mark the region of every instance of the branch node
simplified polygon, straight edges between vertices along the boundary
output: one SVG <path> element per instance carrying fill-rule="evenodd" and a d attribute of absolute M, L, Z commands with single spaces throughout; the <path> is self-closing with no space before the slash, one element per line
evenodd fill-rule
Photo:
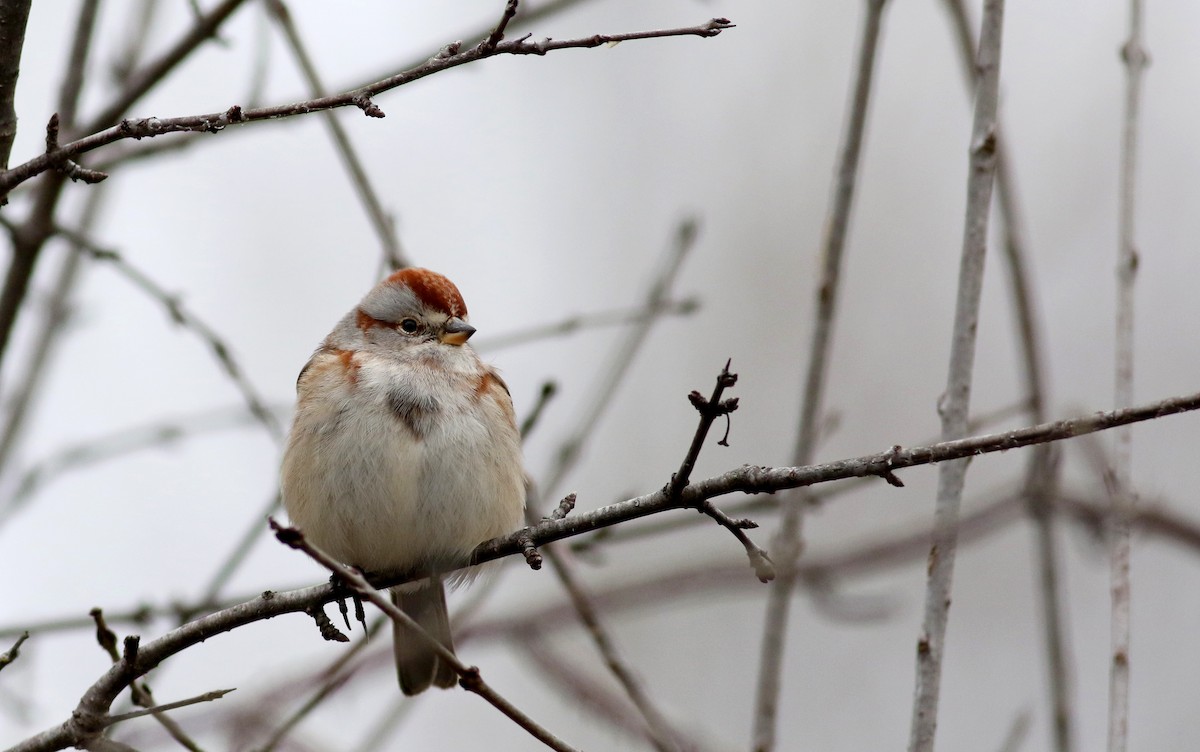
<path fill-rule="evenodd" d="M 458 55 L 461 49 L 463 43 L 460 39 L 456 41 L 448 44 L 441 48 L 438 53 L 434 56 L 433 60 L 444 60 Z"/>
<path fill-rule="evenodd" d="M 500 20 L 497 25 L 485 39 L 479 45 L 480 50 L 486 54 L 495 51 L 496 47 L 504 37 L 504 33 L 509 23 L 515 16 L 517 12 L 519 4 L 519 0 L 507 0 L 504 12 Z"/>
<path fill-rule="evenodd" d="M 49 154 L 59 148 L 58 137 L 59 137 L 60 121 L 59 115 L 56 111 L 51 116 L 47 124 L 45 142 L 46 146 L 45 153 Z"/>
<path fill-rule="evenodd" d="M 114 663 L 118 661 L 119 657 L 116 649 L 117 639 L 116 635 L 108 626 L 104 618 L 102 610 L 98 607 L 95 607 L 88 612 L 96 625 L 96 638 L 98 643 L 101 647 L 110 657 Z"/>
<path fill-rule="evenodd" d="M 483 681 L 478 666 L 466 666 L 464 672 L 460 675 L 459 684 L 463 689 L 475 693 L 479 693 L 483 686 Z"/>
<path fill-rule="evenodd" d="M 126 667 L 132 669 L 136 663 L 140 646 L 140 636 L 136 635 L 127 635 L 123 642 L 123 646 L 122 661 Z"/>
<path fill-rule="evenodd" d="M 14 645 L 7 651 L 0 654 L 0 670 L 12 663 L 19 657 L 22 644 L 30 638 L 30 633 L 26 630 L 18 637 Z"/>
<path fill-rule="evenodd" d="M 575 508 L 577 497 L 576 493 L 570 493 L 560 501 L 557 506 L 546 519 L 553 520 L 557 520 L 564 519 Z"/>
<path fill-rule="evenodd" d="M 518 533 L 517 540 L 527 563 L 531 569 L 536 571 L 541 569 L 543 562 L 542 557 L 532 539 L 532 528 L 526 527 Z"/>
<path fill-rule="evenodd" d="M 383 118 L 387 115 L 377 106 L 376 106 L 368 96 L 362 95 L 354 98 L 353 102 L 366 116 L 374 118 Z"/>

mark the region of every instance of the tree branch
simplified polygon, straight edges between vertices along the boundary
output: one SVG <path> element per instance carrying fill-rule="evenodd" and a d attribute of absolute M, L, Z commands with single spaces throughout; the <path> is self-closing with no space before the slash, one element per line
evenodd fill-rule
<path fill-rule="evenodd" d="M 218 133 L 230 126 L 296 116 L 354 105 L 373 117 L 385 116 L 370 100 L 374 96 L 449 69 L 499 55 L 542 55 L 564 49 L 592 48 L 621 41 L 682 36 L 712 37 L 735 26 L 726 19 L 717 17 L 706 23 L 689 27 L 617 34 L 599 34 L 579 39 L 530 41 L 528 36 L 498 43 L 493 47 L 486 47 L 482 42 L 463 51 L 459 42 L 451 44 L 419 66 L 347 92 L 290 104 L 248 109 L 235 105 L 222 112 L 170 118 L 150 117 L 124 120 L 103 130 L 101 125 L 90 135 L 68 143 L 0 174 L 0 196 L 5 196 L 15 187 L 37 175 L 59 166 L 73 157 L 125 139 L 151 138 L 169 133 L 188 132 Z M 126 109 L 113 106 L 91 123 L 108 123 Z M 227 0 L 226 5 L 236 5 L 245 0 Z"/>
<path fill-rule="evenodd" d="M 1200 410 L 1200 392 L 1124 410 L 1097 413 L 1084 417 L 1041 424 L 1021 429 L 907 449 L 897 446 L 884 452 L 817 465 L 776 468 L 746 466 L 688 485 L 673 505 L 663 490 L 566 518 L 544 520 L 539 524 L 481 544 L 472 555 L 472 565 L 522 553 L 521 538 L 525 536 L 538 546 L 665 511 L 696 506 L 704 500 L 732 493 L 768 493 L 846 478 L 880 476 L 906 468 L 1003 451 L 1070 438 L 1184 412 Z M 116 696 L 134 681 L 172 656 L 207 639 L 251 623 L 290 613 L 300 613 L 336 598 L 328 583 L 286 592 L 267 591 L 252 600 L 203 616 L 141 646 L 134 661 L 117 663 L 86 691 L 74 713 L 66 722 L 17 744 L 10 752 L 42 752 L 66 748 L 80 740 L 90 720 L 102 719 Z M 424 577 L 428 573 L 412 572 L 372 578 L 372 585 L 382 588 Z"/>

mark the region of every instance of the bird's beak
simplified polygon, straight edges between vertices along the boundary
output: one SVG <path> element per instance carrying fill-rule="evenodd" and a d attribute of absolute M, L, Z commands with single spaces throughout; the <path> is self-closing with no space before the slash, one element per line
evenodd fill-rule
<path fill-rule="evenodd" d="M 442 343 L 459 346 L 465 343 L 476 330 L 476 329 L 458 317 L 452 317 L 444 325 L 439 339 Z"/>

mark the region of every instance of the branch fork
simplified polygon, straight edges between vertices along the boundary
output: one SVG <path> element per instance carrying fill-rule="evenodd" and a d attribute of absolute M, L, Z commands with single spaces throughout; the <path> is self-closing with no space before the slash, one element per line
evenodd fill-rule
<path fill-rule="evenodd" d="M 711 397 L 705 398 L 699 391 L 692 391 L 687 398 L 700 415 L 700 421 L 687 454 L 679 470 L 673 474 L 669 483 L 664 487 L 663 492 L 670 502 L 693 508 L 710 517 L 733 534 L 743 546 L 758 579 L 765 584 L 775 578 L 775 569 L 766 551 L 752 542 L 743 530 L 756 528 L 757 524 L 748 519 L 732 519 L 706 498 L 692 505 L 682 502 L 683 491 L 688 485 L 699 454 L 713 422 L 720 417 L 725 417 L 727 422 L 725 435 L 717 444 L 728 447 L 728 436 L 731 425 L 730 414 L 738 408 L 738 398 L 721 399 L 725 389 L 733 387 L 737 381 L 737 375 L 728 371 L 732 360 L 728 360 L 717 379 Z"/>

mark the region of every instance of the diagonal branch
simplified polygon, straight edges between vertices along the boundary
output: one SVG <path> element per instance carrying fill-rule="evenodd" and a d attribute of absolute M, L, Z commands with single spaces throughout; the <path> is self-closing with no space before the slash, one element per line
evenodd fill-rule
<path fill-rule="evenodd" d="M 843 253 L 847 237 L 866 125 L 867 111 L 872 89 L 875 60 L 886 0 L 870 0 L 865 5 L 865 13 L 855 66 L 854 79 L 845 129 L 842 139 L 821 249 L 821 276 L 816 289 L 814 326 L 804 383 L 800 420 L 792 460 L 796 465 L 811 462 L 815 452 L 832 347 L 833 328 L 837 311 Z M 778 561 L 778 581 L 767 593 L 767 608 L 760 651 L 754 715 L 753 748 L 758 752 L 768 752 L 776 747 L 776 731 L 788 620 L 796 573 L 796 563 L 801 553 L 803 513 L 810 500 L 802 493 L 787 496 L 783 501 L 783 518 L 772 546 Z"/>
<path fill-rule="evenodd" d="M 397 238 L 393 221 L 386 211 L 346 131 L 332 110 L 326 110 L 323 114 L 333 142 L 382 247 L 387 266 L 393 270 L 411 265 Z M 271 0 L 266 4 L 270 14 L 280 28 L 287 43 L 308 85 L 310 95 L 314 97 L 324 97 L 327 91 L 312 60 L 287 7 L 282 0 Z"/>
<path fill-rule="evenodd" d="M 713 37 L 734 26 L 725 18 L 715 18 L 706 23 L 688 27 L 616 34 L 600 34 L 578 39 L 530 41 L 528 36 L 500 42 L 493 47 L 486 47 L 483 42 L 464 50 L 458 42 L 449 45 L 421 65 L 350 91 L 290 104 L 248 109 L 235 105 L 222 112 L 170 118 L 153 117 L 123 120 L 116 125 L 94 132 L 90 135 L 65 144 L 0 174 L 0 196 L 5 196 L 15 187 L 37 175 L 57 167 L 73 157 L 125 139 L 151 138 L 169 133 L 190 132 L 218 133 L 230 126 L 291 117 L 343 107 L 356 106 L 372 117 L 385 116 L 370 100 L 374 96 L 446 70 L 499 55 L 543 55 L 557 50 L 592 48 L 621 41 L 682 36 Z M 113 114 L 110 118 L 96 118 L 93 123 L 111 121 L 120 115 Z"/>
<path fill-rule="evenodd" d="M 573 752 L 573 748 L 563 742 L 531 718 L 519 710 L 493 689 L 484 681 L 477 667 L 470 667 L 460 661 L 452 651 L 430 635 L 406 614 L 369 584 L 362 575 L 340 563 L 307 541 L 298 529 L 281 526 L 272 519 L 270 523 L 280 541 L 288 546 L 302 551 L 336 575 L 343 583 L 364 599 L 368 600 L 387 615 L 393 622 L 403 625 L 412 635 L 423 641 L 434 650 L 440 659 L 450 665 L 460 678 L 460 686 L 480 696 L 547 746 L 561 752 Z"/>
<path fill-rule="evenodd" d="M 696 506 L 704 500 L 732 493 L 769 493 L 847 478 L 882 476 L 904 468 L 972 457 L 1085 435 L 1120 426 L 1200 409 L 1200 392 L 1123 410 L 1096 413 L 1075 419 L 1051 422 L 1012 431 L 938 443 L 908 450 L 898 446 L 879 453 L 816 465 L 776 468 L 744 466 L 714 477 L 691 483 L 681 494 L 678 503 L 672 504 L 663 489 L 626 501 L 560 519 L 547 519 L 536 525 L 487 542 L 476 548 L 471 563 L 481 563 L 521 553 L 523 537 L 539 546 L 666 511 Z M 332 601 L 336 595 L 328 584 L 283 592 L 266 591 L 256 598 L 195 619 L 141 646 L 134 661 L 117 663 L 86 691 L 71 719 L 15 745 L 10 752 L 41 752 L 66 748 L 80 739 L 75 720 L 101 717 L 121 691 L 162 662 L 196 644 L 251 623 L 290 613 L 302 613 L 313 606 Z M 374 586 L 387 587 L 428 575 L 417 571 L 372 579 Z"/>

